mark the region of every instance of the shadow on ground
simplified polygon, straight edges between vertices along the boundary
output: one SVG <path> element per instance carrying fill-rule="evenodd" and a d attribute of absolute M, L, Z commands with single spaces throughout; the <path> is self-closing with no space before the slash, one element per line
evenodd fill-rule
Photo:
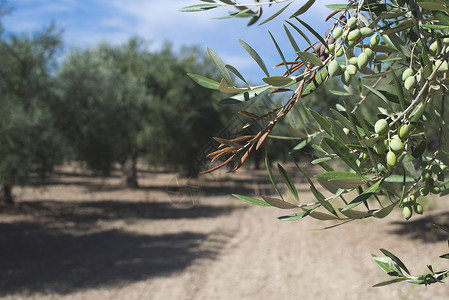
<path fill-rule="evenodd" d="M 425 243 L 434 243 L 444 241 L 449 238 L 449 233 L 448 233 L 441 229 L 434 227 L 433 224 L 437 224 L 444 227 L 449 228 L 449 212 L 444 212 L 440 213 L 417 218 L 413 217 L 410 221 L 398 221 L 391 223 L 396 226 L 389 233 L 395 234 L 414 240 L 418 240 Z"/>
<path fill-rule="evenodd" d="M 0 208 L 0 213 L 4 213 L 10 215 L 28 215 L 34 218 L 45 218 L 51 221 L 70 222 L 75 222 L 80 225 L 94 223 L 100 221 L 106 221 L 126 219 L 151 219 L 210 218 L 229 213 L 236 209 L 244 209 L 244 207 L 218 206 L 206 205 L 198 204 L 186 209 L 177 207 L 170 202 L 132 202 L 116 200 L 105 200 L 74 202 L 46 200 L 44 201 L 25 201 L 19 202 L 12 207 Z"/>
<path fill-rule="evenodd" d="M 17 293 L 24 295 L 31 295 L 37 292 L 44 293 L 69 294 L 81 289 L 121 285 L 158 276 L 166 276 L 184 269 L 199 259 L 214 259 L 222 248 L 232 236 L 224 233 L 210 235 L 186 230 L 175 233 L 152 235 L 101 227 L 97 221 L 102 220 L 116 220 L 133 221 L 141 219 L 211 218 L 231 212 L 233 208 L 228 208 L 209 206 L 196 206 L 189 209 L 178 209 L 167 203 L 156 203 L 109 201 L 83 202 L 44 201 L 40 202 L 20 202 L 6 212 L 8 217 L 15 216 L 19 220 L 0 223 L 0 297 Z"/>

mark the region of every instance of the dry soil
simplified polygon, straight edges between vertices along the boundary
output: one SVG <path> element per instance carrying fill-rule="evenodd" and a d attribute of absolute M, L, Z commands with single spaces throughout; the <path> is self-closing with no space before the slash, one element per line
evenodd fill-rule
<path fill-rule="evenodd" d="M 0 209 L 0 298 L 7 299 L 296 299 L 449 299 L 449 283 L 437 284 L 426 287 L 402 283 L 375 289 L 371 285 L 389 278 L 372 262 L 371 253 L 381 255 L 379 248 L 385 248 L 397 254 L 410 268 L 413 273 L 425 272 L 426 264 L 432 264 L 436 270 L 449 268 L 448 262 L 437 257 L 448 252 L 447 235 L 440 230 L 431 229 L 432 223 L 448 224 L 449 213 L 444 210 L 445 205 L 406 222 L 397 210 L 386 218 L 354 222 L 327 230 L 311 230 L 334 224 L 311 219 L 292 222 L 281 221 L 276 218 L 291 212 L 272 208 L 253 206 L 232 197 L 231 193 L 250 195 L 267 195 L 273 192 L 265 171 L 241 171 L 234 175 L 214 174 L 194 179 L 167 172 L 140 172 L 140 189 L 121 189 L 119 176 L 106 179 L 87 175 L 81 168 L 63 167 L 55 176 L 44 181 L 44 186 L 30 185 L 14 189 L 16 205 Z M 303 179 L 296 178 L 302 201 L 311 201 L 312 197 Z M 446 203 L 448 199 L 439 198 L 436 203 Z"/>

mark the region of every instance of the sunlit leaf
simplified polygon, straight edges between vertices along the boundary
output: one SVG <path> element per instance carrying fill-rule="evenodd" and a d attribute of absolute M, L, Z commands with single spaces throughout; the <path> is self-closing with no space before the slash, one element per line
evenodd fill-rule
<path fill-rule="evenodd" d="M 297 201 L 299 202 L 299 198 L 297 190 L 290 176 L 280 164 L 278 162 L 278 169 L 280 174 L 286 185 Z"/>
<path fill-rule="evenodd" d="M 268 22 L 272 20 L 282 13 L 292 2 L 290 2 L 278 11 L 265 20 L 260 23 L 259 26 Z"/>
<path fill-rule="evenodd" d="M 410 57 L 411 53 L 409 48 L 403 40 L 395 33 L 391 33 L 387 35 L 390 40 L 400 53 L 405 56 Z"/>
<path fill-rule="evenodd" d="M 276 41 L 274 37 L 269 30 L 268 32 L 279 54 L 283 63 L 287 70 L 288 74 L 290 74 L 290 71 L 288 66 L 287 66 L 285 57 L 280 47 Z"/>
<path fill-rule="evenodd" d="M 289 17 L 292 18 L 300 15 L 306 12 L 315 2 L 315 0 L 308 0 L 307 2 L 294 13 Z"/>
<path fill-rule="evenodd" d="M 391 276 L 399 276 L 403 277 L 402 271 L 400 269 L 399 265 L 391 258 L 387 256 L 384 256 L 380 257 L 373 254 L 372 255 L 372 256 L 378 266 L 386 273 Z"/>
<path fill-rule="evenodd" d="M 309 214 L 313 218 L 320 220 L 339 220 L 340 218 L 334 215 L 330 214 L 323 213 L 321 212 L 315 211 Z"/>
<path fill-rule="evenodd" d="M 198 84 L 206 88 L 218 90 L 219 86 L 220 83 L 214 80 L 207 78 L 203 76 L 191 73 L 187 73 L 188 76 Z"/>
<path fill-rule="evenodd" d="M 344 162 L 358 174 L 361 175 L 361 171 L 354 157 L 350 152 L 348 148 L 336 141 L 336 140 L 325 137 L 323 139 L 329 147 L 333 150 L 335 154 L 339 156 L 340 159 Z"/>
<path fill-rule="evenodd" d="M 221 6 L 217 4 L 201 4 L 197 5 L 193 5 L 189 6 L 179 9 L 179 11 L 184 12 L 198 12 L 207 10 L 215 8 L 219 6 Z"/>
<path fill-rule="evenodd" d="M 309 110 L 311 114 L 322 130 L 326 131 L 330 136 L 332 133 L 331 129 L 331 125 L 329 121 L 324 117 L 322 115 L 311 109 L 309 109 Z"/>
<path fill-rule="evenodd" d="M 389 257 L 401 268 L 408 274 L 410 275 L 410 273 L 409 271 L 402 261 L 396 256 L 392 253 L 385 249 L 381 248 L 380 251 L 385 255 Z"/>
<path fill-rule="evenodd" d="M 311 53 L 304 51 L 296 53 L 303 63 L 305 61 L 307 61 L 311 63 L 316 66 L 323 66 L 323 64 L 320 58 Z"/>
<path fill-rule="evenodd" d="M 227 80 L 222 79 L 219 86 L 219 90 L 224 93 L 240 93 L 245 91 L 249 91 L 251 89 L 249 88 L 241 88 L 229 87 L 227 82 L 225 81 Z"/>
<path fill-rule="evenodd" d="M 238 70 L 234 67 L 232 65 L 226 64 L 225 67 L 233 73 L 240 79 L 249 87 L 249 84 L 248 83 Z"/>
<path fill-rule="evenodd" d="M 244 41 L 239 39 L 239 42 L 243 47 L 250 55 L 256 62 L 266 75 L 268 77 L 270 76 L 268 71 L 264 62 L 257 52 L 250 46 L 245 42 Z"/>
<path fill-rule="evenodd" d="M 286 86 L 287 85 L 295 82 L 295 81 L 288 77 L 282 76 L 272 76 L 270 77 L 266 77 L 261 79 L 266 83 L 276 87 Z"/>
<path fill-rule="evenodd" d="M 295 51 L 296 53 L 300 52 L 299 46 L 297 44 L 291 33 L 285 25 L 283 25 L 284 29 L 284 31 L 285 31 L 290 42 L 290 43 Z"/>
<path fill-rule="evenodd" d="M 349 210 L 343 211 L 340 210 L 341 213 L 347 217 L 351 219 L 362 219 L 367 218 L 373 216 L 369 213 L 360 211 L 353 210 Z"/>
<path fill-rule="evenodd" d="M 378 190 L 380 185 L 382 182 L 382 180 L 378 180 L 377 182 L 372 185 L 362 193 L 359 195 L 352 201 L 341 210 L 344 211 L 345 211 L 353 208 L 357 206 L 362 203 L 368 199 Z"/>
<path fill-rule="evenodd" d="M 380 282 L 374 285 L 373 286 L 373 287 L 377 287 L 384 286 L 395 283 L 400 282 L 407 280 L 407 277 L 394 277 L 394 278 Z"/>
<path fill-rule="evenodd" d="M 319 207 L 315 207 L 315 208 L 299 213 L 294 214 L 290 215 L 284 216 L 279 217 L 278 219 L 286 221 L 294 221 L 299 220 L 309 215 Z"/>
<path fill-rule="evenodd" d="M 272 206 L 282 209 L 291 209 L 298 208 L 298 206 L 294 204 L 287 202 L 283 200 L 267 196 L 262 196 L 262 197 L 266 202 Z"/>
<path fill-rule="evenodd" d="M 325 181 L 329 181 L 341 188 L 346 189 L 351 189 L 359 186 L 363 184 L 364 184 L 364 182 L 363 178 L 359 175 L 354 173 L 339 171 L 331 171 L 329 172 L 323 173 L 315 175 L 315 177 Z"/>
<path fill-rule="evenodd" d="M 325 5 L 325 7 L 333 10 L 343 10 L 347 8 L 348 8 L 348 4 L 332 4 L 328 5 Z"/>
<path fill-rule="evenodd" d="M 282 194 L 279 190 L 274 179 L 274 178 L 271 167 L 271 163 L 269 160 L 268 156 L 266 154 L 265 159 L 265 164 L 270 181 L 272 184 L 276 192 L 278 193 L 282 200 L 284 200 Z"/>
<path fill-rule="evenodd" d="M 305 97 L 312 93 L 313 92 L 320 86 L 323 84 L 328 77 L 328 69 L 326 68 L 322 68 L 322 69 L 315 77 L 312 81 L 312 82 L 308 84 L 301 95 L 301 97 Z"/>
<path fill-rule="evenodd" d="M 388 206 L 378 210 L 374 212 L 373 211 L 373 216 L 377 218 L 383 218 L 389 215 L 393 210 L 396 205 L 396 203 L 393 203 Z"/>
<path fill-rule="evenodd" d="M 255 88 L 244 92 L 222 100 L 219 102 L 223 104 L 228 104 L 241 103 L 252 99 L 258 96 L 268 89 L 270 87 L 268 86 L 262 86 L 264 87 Z"/>
<path fill-rule="evenodd" d="M 207 48 L 207 51 L 213 63 L 217 69 L 220 73 L 223 78 L 225 79 L 228 84 L 229 85 L 234 86 L 233 80 L 232 79 L 225 65 L 221 59 L 214 51 L 209 48 Z"/>
<path fill-rule="evenodd" d="M 252 204 L 260 206 L 272 206 L 269 204 L 265 201 L 250 197 L 241 195 L 233 194 L 233 196 L 239 199 Z"/>
<path fill-rule="evenodd" d="M 288 21 L 285 22 L 287 23 L 291 26 L 305 39 L 309 46 L 313 48 L 313 46 L 310 40 L 305 33 L 301 30 L 295 25 L 292 23 Z"/>
<path fill-rule="evenodd" d="M 302 20 L 296 17 L 294 18 L 299 22 L 305 27 L 306 27 L 308 31 L 312 33 L 327 49 L 329 47 L 321 35 L 316 32 L 312 27 Z"/>

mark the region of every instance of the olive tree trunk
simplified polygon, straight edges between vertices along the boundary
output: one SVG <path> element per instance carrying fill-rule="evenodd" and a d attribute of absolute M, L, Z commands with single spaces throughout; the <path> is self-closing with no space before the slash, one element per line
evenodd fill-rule
<path fill-rule="evenodd" d="M 138 186 L 137 173 L 137 155 L 134 155 L 126 159 L 122 166 L 122 184 L 127 187 L 132 188 L 137 188 Z"/>
<path fill-rule="evenodd" d="M 4 184 L 2 187 L 3 196 L 2 200 L 4 204 L 8 204 L 8 205 L 13 203 L 12 190 L 12 186 L 7 184 Z"/>

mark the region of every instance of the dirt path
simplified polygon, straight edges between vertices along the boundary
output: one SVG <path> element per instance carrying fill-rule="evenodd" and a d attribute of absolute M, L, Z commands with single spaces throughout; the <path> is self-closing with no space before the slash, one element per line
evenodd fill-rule
<path fill-rule="evenodd" d="M 436 269 L 448 268 L 444 260 L 436 258 L 447 251 L 446 236 L 438 232 L 423 235 L 422 227 L 437 221 L 447 225 L 448 213 L 437 210 L 406 223 L 396 211 L 386 221 L 368 220 L 323 231 L 308 230 L 323 227 L 323 223 L 309 218 L 298 222 L 283 222 L 275 219 L 286 211 L 248 205 L 227 195 L 234 191 L 248 194 L 268 191 L 265 175 L 263 171 L 252 176 L 242 173 L 236 182 L 224 178 L 203 182 L 192 180 L 189 184 L 203 193 L 186 199 L 174 185 L 173 174 L 144 174 L 141 190 L 116 189 L 118 178 L 103 180 L 65 174 L 48 184 L 45 189 L 25 188 L 15 191 L 20 199 L 15 208 L 0 211 L 0 298 L 5 299 L 394 299 L 447 299 L 449 292 L 448 283 L 426 287 L 416 287 L 404 283 L 381 288 L 370 288 L 375 283 L 388 278 L 370 259 L 370 253 L 380 254 L 378 248 L 383 247 L 399 255 L 416 272 L 424 271 L 426 263 L 432 263 Z M 308 197 L 305 187 L 299 185 L 303 197 Z M 421 253 L 429 254 L 422 258 Z"/>

